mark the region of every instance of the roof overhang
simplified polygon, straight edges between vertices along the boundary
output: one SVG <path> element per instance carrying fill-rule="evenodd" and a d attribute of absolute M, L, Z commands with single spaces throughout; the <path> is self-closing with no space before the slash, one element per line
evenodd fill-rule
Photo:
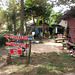
<path fill-rule="evenodd" d="M 67 20 L 69 18 L 75 18 L 75 7 L 72 7 L 74 8 L 70 8 L 72 9 L 67 12 L 66 11 L 66 15 L 65 13 L 61 18 L 60 16 L 60 19 Z"/>

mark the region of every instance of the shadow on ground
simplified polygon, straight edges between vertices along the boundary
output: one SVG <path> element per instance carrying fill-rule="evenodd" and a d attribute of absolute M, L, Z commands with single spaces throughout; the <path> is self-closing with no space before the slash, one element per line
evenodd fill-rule
<path fill-rule="evenodd" d="M 67 54 L 69 53 L 61 53 L 59 54 L 55 52 L 51 52 L 49 53 L 32 53 L 31 56 L 31 60 L 29 65 L 27 67 L 26 62 L 26 57 L 18 57 L 20 56 L 16 57 L 17 56 L 13 57 L 12 58 L 12 64 L 11 65 L 7 65 L 7 66 L 1 68 L 0 71 L 1 69 L 1 74 L 4 74 L 5 75 L 5 72 L 6 74 L 7 75 L 61 75 L 72 70 L 75 70 L 75 58 L 72 57 Z M 13 70 L 15 70 L 10 72 L 10 73 L 7 73 L 7 72 L 7 70 L 10 71 L 10 69 Z"/>

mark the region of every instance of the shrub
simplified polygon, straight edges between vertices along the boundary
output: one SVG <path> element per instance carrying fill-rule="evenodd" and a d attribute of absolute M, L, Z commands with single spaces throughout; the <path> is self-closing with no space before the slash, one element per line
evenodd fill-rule
<path fill-rule="evenodd" d="M 0 39 L 0 48 L 2 45 L 6 45 L 6 41 L 8 41 L 6 38 L 2 37 Z"/>

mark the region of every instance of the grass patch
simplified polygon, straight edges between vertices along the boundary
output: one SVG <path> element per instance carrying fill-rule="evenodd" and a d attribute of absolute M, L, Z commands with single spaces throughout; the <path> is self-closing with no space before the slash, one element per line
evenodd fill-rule
<path fill-rule="evenodd" d="M 17 58 L 13 60 L 13 63 L 17 64 L 19 60 Z"/>
<path fill-rule="evenodd" d="M 58 53 L 52 52 L 52 53 L 50 53 L 50 58 L 48 59 L 48 61 L 43 64 L 44 67 L 46 67 L 48 70 L 51 70 L 53 73 L 57 73 L 57 71 L 61 72 L 58 74 L 63 73 L 69 71 L 69 70 L 73 70 L 74 68 L 73 65 L 75 66 L 74 64 L 72 64 L 72 63 L 75 63 L 75 61 L 74 61 L 75 59 L 73 59 L 72 57 L 68 56 L 68 54 L 66 53 L 57 54 Z M 73 62 L 71 63 L 71 62 Z"/>
<path fill-rule="evenodd" d="M 13 65 L 19 66 L 20 65 L 26 64 L 26 58 L 24 57 L 15 57 L 17 58 L 12 58 L 12 61 Z"/>
<path fill-rule="evenodd" d="M 41 75 L 44 74 L 48 73 L 48 72 L 47 68 L 43 67 L 38 67 L 37 70 L 37 74 Z"/>
<path fill-rule="evenodd" d="M 56 75 L 57 71 L 64 72 L 64 65 L 60 64 L 62 65 L 60 65 L 57 63 L 53 65 L 51 64 L 53 63 L 46 62 L 43 66 L 47 68 L 48 70 L 52 71 L 53 75 L 55 73 Z M 59 66 L 56 66 L 57 65 Z"/>
<path fill-rule="evenodd" d="M 26 57 L 13 57 L 12 60 L 14 66 L 15 64 L 15 67 L 19 70 L 16 72 L 12 74 L 14 75 L 18 75 L 16 74 L 22 73 L 24 75 L 62 75 L 66 72 L 73 70 L 75 70 L 75 58 L 74 58 L 70 56 L 66 53 L 62 53 L 58 54 L 56 52 L 52 52 L 50 53 L 33 53 L 31 56 L 31 62 L 27 67 L 26 64 Z"/>
<path fill-rule="evenodd" d="M 75 59 L 72 58 L 74 57 L 69 56 L 68 53 L 64 53 L 60 54 L 60 58 L 64 61 L 63 62 L 71 63 L 75 63 Z"/>
<path fill-rule="evenodd" d="M 34 65 L 34 64 L 37 65 L 37 64 L 41 64 L 41 66 L 38 67 L 36 67 L 36 72 L 35 73 L 36 75 L 44 75 L 45 74 L 45 75 L 51 73 L 52 75 L 60 75 L 68 71 L 73 70 L 74 69 L 75 65 L 73 64 L 72 63 L 75 63 L 75 61 L 74 61 L 75 59 L 69 56 L 68 55 L 67 53 L 61 53 L 61 54 L 58 54 L 56 52 L 47 53 L 47 54 L 45 53 L 38 54 L 36 53 L 36 54 L 32 54 L 31 61 L 32 61 L 32 63 L 30 63 L 30 65 Z M 33 75 L 34 74 L 34 69 L 32 73 L 30 73 L 31 71 L 27 72 L 25 71 L 26 69 L 25 68 L 20 70 L 19 71 L 24 73 L 24 75 Z M 22 60 L 21 59 L 14 60 L 15 63 L 17 63 L 17 65 L 20 64 Z M 35 60 L 33 60 L 33 57 Z M 73 62 L 71 63 L 71 62 Z M 37 54 L 37 55 L 36 54 Z M 35 55 L 36 55 L 36 56 Z M 32 60 L 33 60 L 33 61 Z M 35 62 L 34 62 L 35 61 Z M 71 65 L 70 65 L 71 64 Z"/>
<path fill-rule="evenodd" d="M 24 75 L 31 75 L 31 72 L 24 72 Z"/>

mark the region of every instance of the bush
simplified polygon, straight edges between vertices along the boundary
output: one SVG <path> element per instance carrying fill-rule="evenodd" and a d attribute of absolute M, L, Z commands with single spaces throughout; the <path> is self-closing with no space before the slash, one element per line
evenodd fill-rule
<path fill-rule="evenodd" d="M 6 45 L 6 41 L 8 41 L 6 38 L 2 37 L 0 39 L 0 47 L 4 45 Z"/>

